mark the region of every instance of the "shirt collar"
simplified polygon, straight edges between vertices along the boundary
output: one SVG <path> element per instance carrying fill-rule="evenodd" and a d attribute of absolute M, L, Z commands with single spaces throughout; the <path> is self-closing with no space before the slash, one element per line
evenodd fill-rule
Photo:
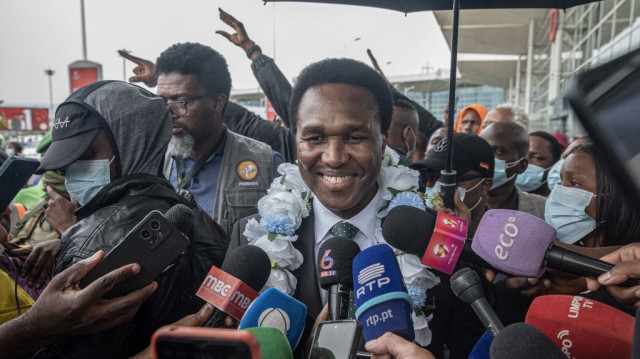
<path fill-rule="evenodd" d="M 317 196 L 313 196 L 313 207 L 315 219 L 316 244 L 321 243 L 328 233 L 332 226 L 341 221 L 345 221 L 354 225 L 368 238 L 373 241 L 375 238 L 375 230 L 379 225 L 380 220 L 377 216 L 379 206 L 382 196 L 380 188 L 374 197 L 365 208 L 353 217 L 348 219 L 344 219 L 338 216 L 325 207 L 320 201 Z"/>

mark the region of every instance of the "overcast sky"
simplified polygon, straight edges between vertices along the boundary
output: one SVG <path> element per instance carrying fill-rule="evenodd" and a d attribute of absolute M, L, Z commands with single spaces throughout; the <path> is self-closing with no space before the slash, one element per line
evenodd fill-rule
<path fill-rule="evenodd" d="M 244 23 L 250 37 L 261 46 L 266 55 L 275 56 L 277 64 L 290 80 L 306 65 L 322 58 L 344 56 L 368 62 L 365 50 L 371 48 L 387 75 L 419 74 L 427 63 L 433 67 L 448 68 L 450 51 L 431 12 L 405 14 L 389 10 L 337 5 L 293 3 L 264 4 L 259 0 L 111 0 L 107 1 L 85 0 L 85 6 L 88 59 L 102 64 L 104 79 L 123 79 L 123 61 L 116 51 L 125 47 L 135 55 L 153 60 L 171 44 L 188 41 L 206 44 L 221 52 L 229 63 L 234 88 L 242 89 L 259 87 L 250 69 L 250 63 L 243 52 L 214 31 L 221 29 L 229 31 L 229 27 L 219 19 L 217 8 L 221 7 Z M 4 105 L 49 105 L 48 79 L 43 70 L 50 68 L 56 71 L 53 80 L 54 105 L 60 103 L 69 95 L 68 65 L 73 61 L 82 59 L 80 0 L 0 0 L 0 12 L 3 16 L 0 34 L 0 47 L 2 54 L 0 70 L 0 100 L 4 100 Z M 131 74 L 132 64 L 127 62 L 127 79 Z"/>

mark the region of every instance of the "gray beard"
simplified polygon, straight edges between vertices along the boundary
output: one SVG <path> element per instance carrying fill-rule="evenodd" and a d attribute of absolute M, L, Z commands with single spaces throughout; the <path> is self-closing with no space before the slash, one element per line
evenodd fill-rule
<path fill-rule="evenodd" d="M 193 136 L 189 133 L 183 130 L 183 135 L 179 137 L 173 135 L 170 140 L 169 147 L 168 147 L 171 153 L 176 156 L 180 156 L 185 157 L 190 156 L 192 150 L 193 150 L 195 143 Z"/>

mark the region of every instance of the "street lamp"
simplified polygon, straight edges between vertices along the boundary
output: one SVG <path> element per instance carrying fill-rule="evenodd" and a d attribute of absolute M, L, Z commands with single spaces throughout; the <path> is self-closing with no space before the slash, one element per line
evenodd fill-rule
<path fill-rule="evenodd" d="M 123 81 L 127 82 L 126 65 L 126 58 L 123 57 Z M 126 50 L 124 47 L 121 51 L 127 54 L 130 54 L 131 52 L 132 51 Z"/>
<path fill-rule="evenodd" d="M 52 78 L 55 72 L 55 71 L 51 69 L 48 69 L 44 70 L 46 75 L 49 77 L 49 82 L 50 102 L 49 117 L 50 125 L 53 121 L 54 115 L 53 103 L 52 82 Z"/>

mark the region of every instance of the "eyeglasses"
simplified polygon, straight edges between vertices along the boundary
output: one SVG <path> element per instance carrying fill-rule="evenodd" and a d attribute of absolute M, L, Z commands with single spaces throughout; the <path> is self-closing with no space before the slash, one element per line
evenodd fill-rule
<path fill-rule="evenodd" d="M 199 96 L 192 98 L 188 100 L 180 101 L 167 101 L 167 105 L 171 113 L 176 116 L 182 116 L 188 113 L 188 104 L 189 104 L 202 98 L 206 95 L 204 94 Z"/>

